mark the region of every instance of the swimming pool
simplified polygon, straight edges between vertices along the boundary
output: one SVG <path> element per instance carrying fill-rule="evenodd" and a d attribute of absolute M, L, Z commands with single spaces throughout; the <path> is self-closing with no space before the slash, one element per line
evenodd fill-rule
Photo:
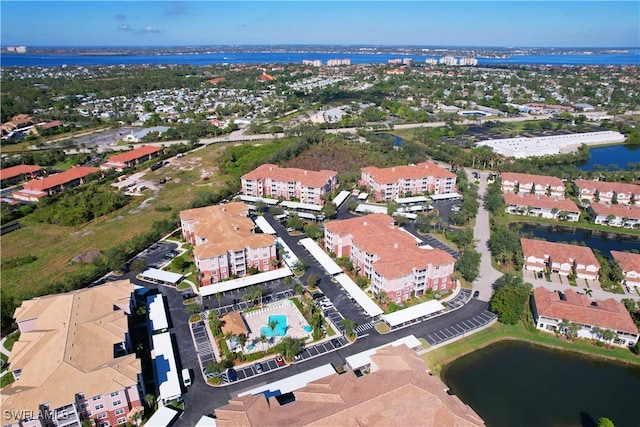
<path fill-rule="evenodd" d="M 281 337 L 286 335 L 287 329 L 287 315 L 270 315 L 268 318 L 268 323 L 271 323 L 273 321 L 277 322 L 275 329 L 273 330 L 267 325 L 261 327 L 261 334 L 267 337 L 273 337 L 277 336 Z"/>

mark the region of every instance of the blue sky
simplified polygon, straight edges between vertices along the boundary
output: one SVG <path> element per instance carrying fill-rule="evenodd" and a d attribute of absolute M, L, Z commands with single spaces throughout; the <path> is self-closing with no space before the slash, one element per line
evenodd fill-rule
<path fill-rule="evenodd" d="M 0 2 L 1 45 L 56 46 L 164 46 L 254 44 L 353 44 L 477 46 L 640 47 L 640 1 L 481 1 L 411 1 L 407 2 L 363 1 L 350 2 L 346 1 L 232 1 L 69 1 L 1 1 Z"/>

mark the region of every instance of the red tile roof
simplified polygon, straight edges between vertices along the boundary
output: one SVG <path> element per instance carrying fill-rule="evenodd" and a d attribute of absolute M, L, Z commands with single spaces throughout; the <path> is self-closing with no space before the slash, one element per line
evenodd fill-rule
<path fill-rule="evenodd" d="M 532 256 L 542 259 L 550 258 L 553 263 L 570 263 L 575 262 L 586 266 L 593 265 L 600 267 L 600 265 L 591 249 L 587 247 L 574 245 L 522 238 L 521 243 L 523 250 L 523 254 L 525 258 Z"/>
<path fill-rule="evenodd" d="M 39 126 L 42 129 L 49 129 L 58 127 L 62 125 L 62 124 L 59 120 L 55 120 L 43 124 Z"/>
<path fill-rule="evenodd" d="M 330 221 L 325 226 L 328 232 L 340 235 L 351 235 L 353 244 L 362 250 L 375 255 L 378 259 L 373 263 L 373 267 L 376 271 L 387 279 L 401 277 L 411 273 L 413 269 L 426 269 L 429 265 L 438 266 L 451 264 L 456 261 L 451 255 L 439 249 L 422 249 L 418 247 L 414 238 L 393 225 L 394 221 L 391 216 L 383 214 L 371 214 L 346 220 Z"/>
<path fill-rule="evenodd" d="M 108 163 L 126 163 L 140 158 L 149 155 L 151 155 L 160 151 L 160 147 L 150 146 L 143 146 L 133 150 L 120 154 L 112 156 L 108 159 Z"/>
<path fill-rule="evenodd" d="M 612 250 L 610 252 L 613 257 L 619 264 L 623 272 L 629 272 L 633 271 L 640 274 L 640 254 L 631 253 Z"/>
<path fill-rule="evenodd" d="M 572 200 L 562 199 L 559 200 L 555 198 L 547 196 L 539 196 L 528 194 L 517 194 L 508 192 L 504 194 L 505 202 L 508 205 L 527 206 L 550 209 L 556 208 L 560 211 L 576 212 L 580 211 L 577 205 Z"/>
<path fill-rule="evenodd" d="M 225 80 L 225 77 L 221 77 L 217 78 L 211 79 L 210 78 L 209 83 L 213 84 L 216 84 Z"/>
<path fill-rule="evenodd" d="M 75 166 L 70 169 L 61 173 L 55 174 L 42 179 L 31 180 L 24 185 L 24 190 L 39 191 L 46 191 L 49 189 L 75 181 L 75 180 L 83 178 L 92 173 L 99 171 L 98 168 L 78 166 Z"/>
<path fill-rule="evenodd" d="M 3 169 L 0 169 L 0 180 L 10 179 L 18 176 L 32 174 L 37 173 L 41 171 L 41 167 L 34 165 L 18 165 Z"/>
<path fill-rule="evenodd" d="M 552 176 L 539 175 L 519 173 L 515 173 L 503 172 L 501 176 L 502 181 L 516 182 L 521 185 L 524 184 L 528 184 L 532 183 L 541 186 L 545 187 L 549 186 L 554 187 L 564 187 L 563 181 L 559 178 Z"/>
<path fill-rule="evenodd" d="M 604 300 L 592 300 L 598 305 L 592 305 L 589 297 L 583 294 L 578 294 L 570 288 L 564 292 L 566 300 L 561 300 L 558 292 L 550 291 L 543 287 L 534 288 L 533 294 L 538 315 L 558 319 L 566 319 L 572 322 L 630 333 L 638 334 L 638 330 L 624 305 L 612 298 Z"/>
<path fill-rule="evenodd" d="M 268 178 L 275 181 L 282 182 L 299 182 L 304 186 L 314 188 L 320 188 L 325 186 L 328 181 L 332 179 L 337 175 L 336 171 L 325 170 L 317 171 L 312 171 L 295 168 L 282 168 L 273 164 L 263 164 L 240 178 L 247 180 L 264 180 Z"/>
<path fill-rule="evenodd" d="M 444 178 L 456 178 L 455 174 L 445 170 L 434 163 L 428 162 L 424 162 L 414 165 L 404 165 L 387 168 L 367 167 L 360 169 L 365 173 L 371 175 L 377 183 L 384 183 L 388 184 L 397 182 L 401 179 L 420 179 L 429 177 Z"/>
<path fill-rule="evenodd" d="M 626 206 L 628 205 L 616 204 L 618 205 L 592 202 L 590 205 L 591 209 L 598 215 L 613 215 L 620 218 L 640 219 L 640 206 L 634 205 Z"/>
<path fill-rule="evenodd" d="M 575 185 L 581 190 L 585 189 L 593 191 L 597 191 L 603 193 L 612 192 L 628 194 L 635 194 L 636 196 L 640 196 L 640 185 L 616 182 L 608 182 L 593 180 L 583 180 L 579 179 L 574 181 Z"/>

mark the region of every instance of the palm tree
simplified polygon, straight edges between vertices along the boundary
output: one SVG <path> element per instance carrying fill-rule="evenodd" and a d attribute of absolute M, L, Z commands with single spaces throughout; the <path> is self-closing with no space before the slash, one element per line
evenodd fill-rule
<path fill-rule="evenodd" d="M 259 338 L 258 337 L 259 342 L 263 344 L 263 351 L 266 351 L 266 345 L 265 345 L 268 341 L 268 339 L 265 334 L 261 334 Z"/>
<path fill-rule="evenodd" d="M 592 335 L 595 339 L 599 339 L 600 336 L 602 336 L 603 330 L 602 328 L 595 326 L 591 329 Z"/>
<path fill-rule="evenodd" d="M 352 338 L 355 334 L 354 332 L 356 325 L 354 321 L 350 319 L 346 318 L 342 320 L 342 324 L 345 329 L 345 333 L 348 337 Z"/>
<path fill-rule="evenodd" d="M 607 346 L 608 348 L 613 340 L 618 338 L 617 334 L 612 330 L 608 329 L 604 329 L 602 333 L 602 336 L 606 343 L 607 341 Z"/>
<path fill-rule="evenodd" d="M 271 320 L 268 322 L 268 326 L 272 333 L 272 336 L 275 336 L 275 331 L 279 323 L 277 320 Z"/>
<path fill-rule="evenodd" d="M 219 309 L 221 305 L 222 294 L 219 292 L 218 291 L 215 295 L 216 299 L 217 299 L 219 304 Z"/>
<path fill-rule="evenodd" d="M 147 405 L 151 410 L 155 410 L 155 405 L 156 401 L 155 396 L 151 394 L 147 394 L 144 398 L 145 402 Z"/>

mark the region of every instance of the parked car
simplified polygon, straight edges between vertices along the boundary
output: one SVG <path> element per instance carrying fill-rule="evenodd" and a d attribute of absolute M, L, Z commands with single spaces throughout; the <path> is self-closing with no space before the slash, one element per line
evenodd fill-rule
<path fill-rule="evenodd" d="M 237 375 L 236 371 L 232 368 L 228 368 L 227 373 L 227 378 L 229 382 L 235 382 L 237 379 Z"/>
<path fill-rule="evenodd" d="M 192 382 L 190 372 L 188 368 L 186 368 L 182 370 L 183 385 L 186 387 L 190 386 Z"/>
<path fill-rule="evenodd" d="M 473 298 L 478 298 L 480 293 L 477 289 L 473 294 Z"/>
<path fill-rule="evenodd" d="M 261 364 L 262 363 L 255 363 L 254 365 L 254 369 L 257 374 L 258 372 L 258 374 L 263 372 L 263 368 Z"/>
<path fill-rule="evenodd" d="M 335 338 L 331 340 L 331 342 L 335 348 L 339 348 L 343 345 L 342 344 L 338 339 Z"/>
<path fill-rule="evenodd" d="M 275 357 L 275 362 L 278 367 L 281 367 L 285 365 L 286 364 L 282 356 L 279 355 Z"/>
<path fill-rule="evenodd" d="M 288 232 L 290 233 L 295 231 L 295 228 L 289 227 L 288 229 L 287 227 L 287 232 Z"/>
<path fill-rule="evenodd" d="M 634 294 L 634 292 L 633 287 L 629 286 L 626 286 L 627 290 L 629 294 Z"/>

